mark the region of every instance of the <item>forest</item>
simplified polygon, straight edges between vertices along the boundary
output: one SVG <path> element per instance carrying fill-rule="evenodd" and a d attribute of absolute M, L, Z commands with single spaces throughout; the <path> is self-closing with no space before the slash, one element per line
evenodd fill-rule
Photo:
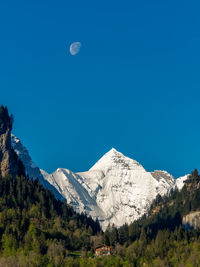
<path fill-rule="evenodd" d="M 190 177 L 181 191 L 175 190 L 168 196 L 163 197 L 158 196 L 151 206 L 148 216 L 144 216 L 139 220 L 129 225 L 124 225 L 118 229 L 113 226 L 111 226 L 103 233 L 98 222 L 91 219 L 84 214 L 76 214 L 71 207 L 64 202 L 57 200 L 48 189 L 44 189 L 40 184 L 38 180 L 33 181 L 24 176 L 14 178 L 10 176 L 0 177 L 0 266 L 118 266 L 200 266 L 200 233 L 199 229 L 185 229 L 182 224 L 181 217 L 191 211 L 199 209 L 200 181 L 200 177 L 196 169 Z M 112 256 L 94 257 L 94 252 L 95 246 L 103 242 L 112 247 Z"/>
<path fill-rule="evenodd" d="M 72 251 L 80 250 L 91 251 L 91 246 L 90 237 L 101 231 L 98 221 L 94 221 L 89 217 L 84 214 L 78 214 L 66 203 L 56 199 L 48 189 L 44 189 L 40 184 L 38 180 L 34 181 L 23 176 L 14 178 L 10 176 L 0 177 L 0 264 L 11 266 L 48 266 L 53 260 L 52 266 L 60 266 L 67 255 Z M 13 259 L 13 264 L 8 262 Z"/>

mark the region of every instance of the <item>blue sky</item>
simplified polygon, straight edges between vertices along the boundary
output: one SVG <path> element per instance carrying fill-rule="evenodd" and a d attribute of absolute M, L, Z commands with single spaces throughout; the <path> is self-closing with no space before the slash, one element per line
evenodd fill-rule
<path fill-rule="evenodd" d="M 37 1 L 17 1 L 11 0 L 0 2 L 0 102 L 8 107 L 10 112 L 14 114 L 15 122 L 13 131 L 22 141 L 38 166 L 50 172 L 61 166 L 76 171 L 83 171 L 88 169 L 106 152 L 113 147 L 138 161 L 149 171 L 156 169 L 165 169 L 177 177 L 189 172 L 196 168 L 200 169 L 200 126 L 199 122 L 200 76 L 200 1 L 158 1 L 153 0 L 129 1 Z M 69 54 L 69 44 L 79 40 L 82 45 L 79 55 L 73 56 Z"/>

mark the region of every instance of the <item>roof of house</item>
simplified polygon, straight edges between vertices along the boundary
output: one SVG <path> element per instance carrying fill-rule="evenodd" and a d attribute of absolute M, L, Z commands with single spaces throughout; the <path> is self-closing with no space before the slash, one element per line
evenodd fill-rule
<path fill-rule="evenodd" d="M 111 248 L 110 247 L 110 246 L 103 244 L 97 246 L 96 245 L 95 250 L 100 249 L 103 247 Z"/>

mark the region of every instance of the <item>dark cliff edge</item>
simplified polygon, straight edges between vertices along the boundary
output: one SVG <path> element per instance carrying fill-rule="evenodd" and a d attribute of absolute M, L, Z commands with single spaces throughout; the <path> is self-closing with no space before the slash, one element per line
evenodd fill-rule
<path fill-rule="evenodd" d="M 13 118 L 12 114 L 11 117 L 8 112 L 7 107 L 1 106 L 0 109 L 0 174 L 3 178 L 7 175 L 11 175 L 13 177 L 24 175 L 25 175 L 25 170 L 23 165 L 14 150 L 11 143 L 11 133 L 13 122 Z"/>

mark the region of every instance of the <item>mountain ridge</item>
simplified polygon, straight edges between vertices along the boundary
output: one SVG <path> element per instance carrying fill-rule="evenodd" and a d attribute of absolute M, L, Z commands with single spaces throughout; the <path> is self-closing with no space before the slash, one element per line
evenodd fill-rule
<path fill-rule="evenodd" d="M 11 143 L 14 150 L 18 157 L 21 161 L 23 164 L 25 168 L 25 173 L 29 178 L 34 180 L 37 179 L 39 180 L 42 185 L 46 188 L 50 189 L 53 193 L 56 198 L 61 200 L 65 200 L 64 199 L 61 194 L 57 191 L 57 189 L 52 186 L 45 178 L 45 173 L 47 174 L 44 170 L 41 171 L 37 166 L 32 160 L 27 149 L 25 147 L 21 142 L 19 138 L 18 138 L 13 134 L 11 134 Z"/>

